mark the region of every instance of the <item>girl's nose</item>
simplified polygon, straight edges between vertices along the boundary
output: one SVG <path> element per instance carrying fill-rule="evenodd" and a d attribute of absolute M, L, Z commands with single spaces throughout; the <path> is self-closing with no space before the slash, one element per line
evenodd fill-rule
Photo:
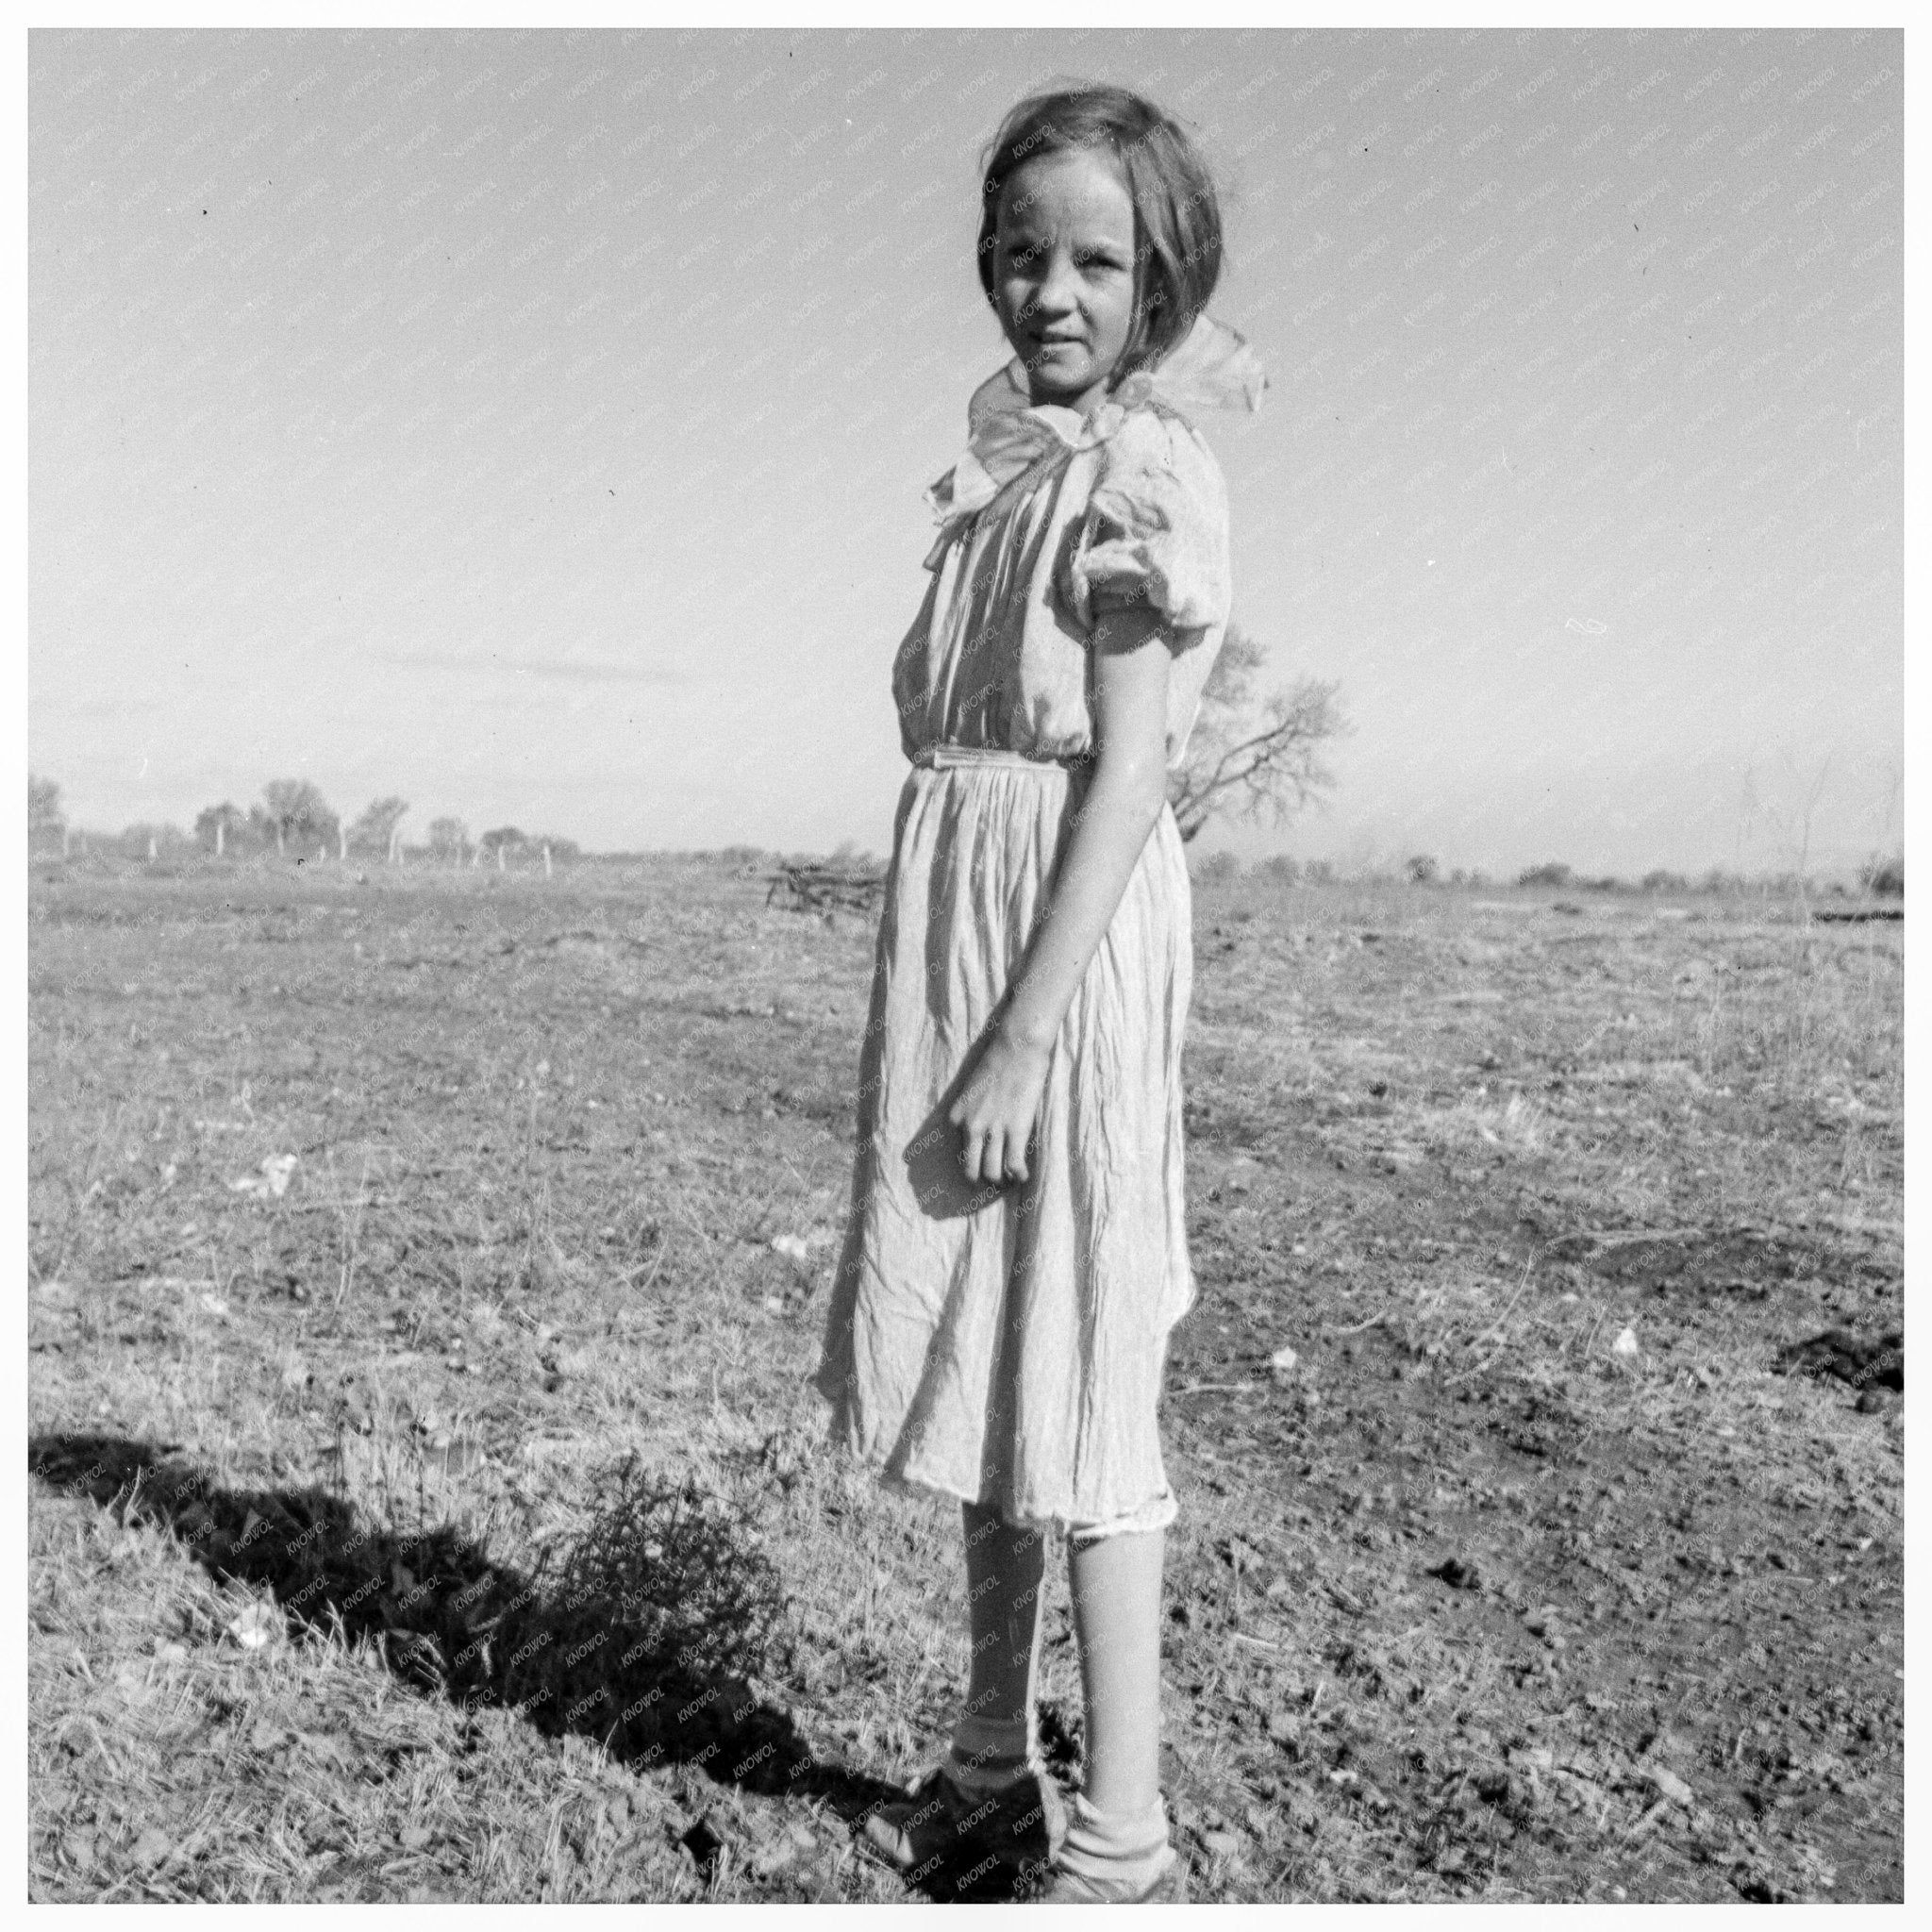
<path fill-rule="evenodd" d="M 1069 256 L 1065 251 L 1055 249 L 1049 254 L 1032 303 L 1037 311 L 1047 314 L 1059 314 L 1071 311 L 1077 300 L 1076 281 Z"/>

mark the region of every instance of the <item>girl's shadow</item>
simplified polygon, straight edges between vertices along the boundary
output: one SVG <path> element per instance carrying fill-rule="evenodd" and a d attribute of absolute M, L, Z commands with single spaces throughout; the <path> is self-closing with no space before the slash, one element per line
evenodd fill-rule
<path fill-rule="evenodd" d="M 324 1490 L 229 1491 L 164 1447 L 108 1435 L 46 1435 L 29 1438 L 30 1473 L 46 1488 L 90 1497 L 123 1521 L 169 1528 L 213 1577 L 266 1590 L 297 1625 L 372 1642 L 397 1676 L 462 1704 L 508 1707 L 548 1736 L 575 1733 L 596 1740 L 615 1760 L 638 1772 L 681 1764 L 751 1793 L 817 1797 L 849 1827 L 902 1792 L 882 1781 L 815 1757 L 789 1714 L 758 1699 L 746 1677 L 776 1674 L 788 1659 L 778 1577 L 728 1508 L 690 1483 L 672 1484 L 630 1463 L 609 1474 L 591 1530 L 559 1557 L 527 1574 L 491 1560 L 481 1544 L 448 1524 L 412 1535 L 358 1520 L 351 1503 Z M 700 1825 L 689 1845 L 701 1869 L 718 1857 L 720 1842 Z"/>

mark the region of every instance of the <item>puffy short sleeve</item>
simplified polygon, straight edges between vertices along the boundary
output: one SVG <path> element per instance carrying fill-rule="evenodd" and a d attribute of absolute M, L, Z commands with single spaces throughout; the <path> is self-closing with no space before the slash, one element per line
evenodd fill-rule
<path fill-rule="evenodd" d="M 1082 627 L 1091 630 L 1098 613 L 1149 604 L 1167 619 L 1173 648 L 1185 650 L 1228 618 L 1231 601 L 1227 497 L 1220 467 L 1200 436 L 1181 418 L 1151 408 L 1131 410 L 1118 431 L 1102 445 L 1101 463 L 1086 509 L 1067 556 L 1063 588 L 1067 604 Z"/>

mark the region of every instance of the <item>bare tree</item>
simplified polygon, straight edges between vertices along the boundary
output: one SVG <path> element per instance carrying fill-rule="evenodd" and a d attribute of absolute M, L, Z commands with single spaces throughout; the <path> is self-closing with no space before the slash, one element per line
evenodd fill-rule
<path fill-rule="evenodd" d="M 479 839 L 477 849 L 479 858 L 486 853 L 491 857 L 499 873 L 506 871 L 508 855 L 513 851 L 521 855 L 529 848 L 531 841 L 520 829 L 511 824 L 485 831 Z"/>
<path fill-rule="evenodd" d="M 286 856 L 288 837 L 292 834 L 301 839 L 317 838 L 325 848 L 327 841 L 339 833 L 339 822 L 316 786 L 308 780 L 276 779 L 264 786 L 265 819 L 275 840 L 277 852 Z"/>
<path fill-rule="evenodd" d="M 1191 841 L 1216 813 L 1231 809 L 1252 821 L 1266 808 L 1277 827 L 1335 781 L 1319 757 L 1322 745 L 1347 730 L 1335 684 L 1305 675 L 1285 688 L 1258 696 L 1255 686 L 1267 659 L 1262 646 L 1245 631 L 1231 624 L 1206 684 L 1185 760 L 1170 779 L 1169 799 L 1183 841 Z"/>
<path fill-rule="evenodd" d="M 430 821 L 426 833 L 430 850 L 440 858 L 460 861 L 470 845 L 467 824 L 460 819 L 451 816 L 441 816 Z"/>
<path fill-rule="evenodd" d="M 409 808 L 408 801 L 399 796 L 391 795 L 375 800 L 347 829 L 346 846 L 381 850 L 386 859 L 393 862 L 399 839 L 400 823 Z"/>
<path fill-rule="evenodd" d="M 175 858 L 190 846 L 191 841 L 178 827 L 171 824 L 160 824 L 142 821 L 124 828 L 117 842 L 121 851 L 128 858 L 154 862 L 163 857 Z"/>
<path fill-rule="evenodd" d="M 228 845 L 246 835 L 250 823 L 248 818 L 231 802 L 205 808 L 195 820 L 194 832 L 198 842 L 217 856 L 225 856 Z"/>

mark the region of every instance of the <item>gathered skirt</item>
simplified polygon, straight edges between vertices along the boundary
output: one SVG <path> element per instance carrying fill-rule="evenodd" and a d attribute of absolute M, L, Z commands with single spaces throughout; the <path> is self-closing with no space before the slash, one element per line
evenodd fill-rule
<path fill-rule="evenodd" d="M 1091 772 L 999 751 L 940 745 L 909 772 L 899 804 L 859 1070 L 858 1137 L 848 1213 L 815 1384 L 832 1406 L 831 1433 L 885 1478 L 996 1507 L 1010 1524 L 1162 1525 L 1175 1513 L 1161 1457 L 1157 1411 L 1169 1333 L 1195 1298 L 1185 1229 L 1180 1050 L 1191 987 L 1191 905 L 1183 845 L 1171 808 L 1163 807 L 1053 1044 L 1027 1158 L 1028 1180 L 996 1187 L 963 1179 L 958 1130 L 946 1121 L 1041 915 Z"/>

